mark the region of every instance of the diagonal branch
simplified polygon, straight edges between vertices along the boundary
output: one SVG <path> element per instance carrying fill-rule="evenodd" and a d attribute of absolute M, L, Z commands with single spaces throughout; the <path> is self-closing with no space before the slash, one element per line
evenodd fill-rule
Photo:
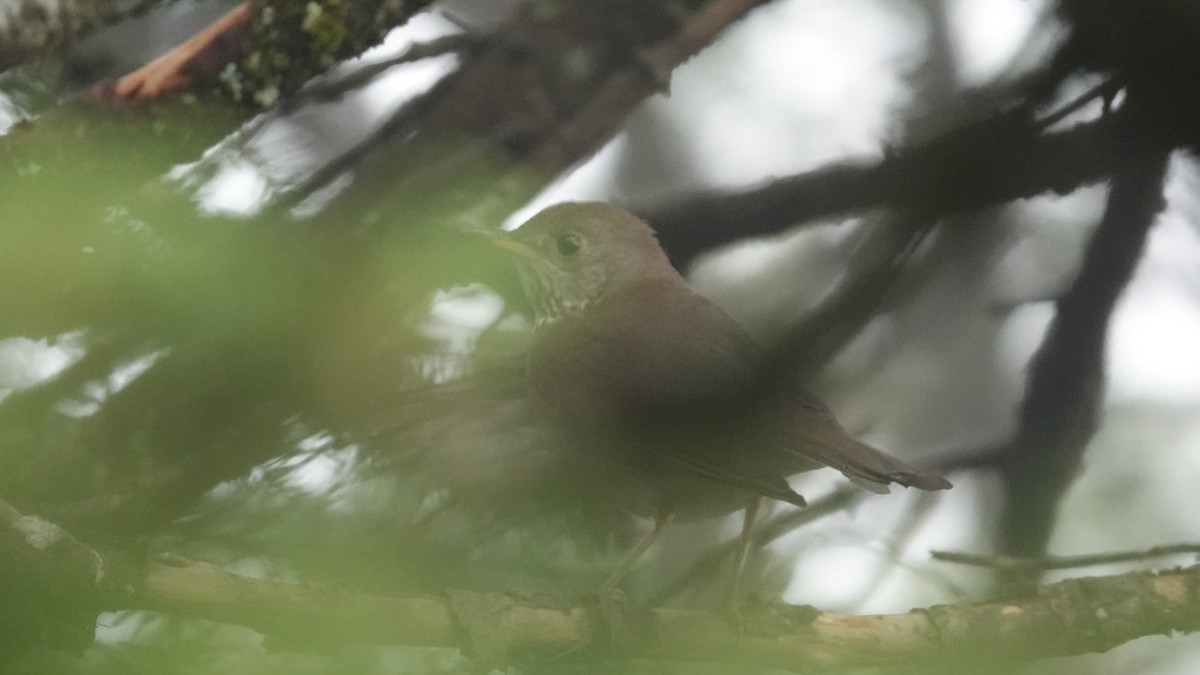
<path fill-rule="evenodd" d="M 723 0 L 633 3 L 609 1 L 566 4 L 548 16 L 527 5 L 454 74 L 439 102 L 424 113 L 417 133 L 379 138 L 371 152 L 358 160 L 354 181 L 331 202 L 323 218 L 338 225 L 384 214 L 426 212 L 428 219 L 456 225 L 480 226 L 495 223 L 533 197 L 556 176 L 590 156 L 619 129 L 629 114 L 647 98 L 663 88 L 671 70 L 709 44 L 719 33 L 766 0 Z M 442 185 L 442 195 L 431 193 L 430 185 Z M 589 57 L 577 67 L 568 67 L 582 55 Z M 448 185 L 470 186 L 470 190 L 444 188 Z"/>
<path fill-rule="evenodd" d="M 389 30 L 403 23 L 429 5 L 428 0 L 409 2 L 389 2 L 385 0 L 315 0 L 305 3 L 288 0 L 245 0 L 179 45 L 140 68 L 112 82 L 93 87 L 90 98 L 113 105 L 159 98 L 169 94 L 201 93 L 209 89 L 218 90 L 234 100 L 251 102 L 264 108 L 272 106 L 342 59 L 354 57 L 378 43 Z"/>
<path fill-rule="evenodd" d="M 254 9 L 249 1 L 236 6 L 224 15 L 166 53 L 134 71 L 112 82 L 106 82 L 94 88 L 90 95 L 95 98 L 114 105 L 122 101 L 149 100 L 172 93 L 182 93 L 193 87 L 196 79 L 203 77 L 212 77 L 236 55 L 237 43 Z"/>

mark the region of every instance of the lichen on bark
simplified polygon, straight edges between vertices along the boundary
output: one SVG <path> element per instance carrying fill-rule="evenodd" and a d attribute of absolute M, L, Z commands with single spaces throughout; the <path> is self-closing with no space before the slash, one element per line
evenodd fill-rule
<path fill-rule="evenodd" d="M 310 0 L 306 3 L 274 0 L 252 0 L 254 11 L 241 37 L 238 56 L 217 76 L 219 86 L 236 101 L 253 101 L 264 107 L 295 91 L 308 80 L 325 71 L 338 61 L 355 56 L 381 41 L 389 31 L 429 4 L 429 0 Z"/>
<path fill-rule="evenodd" d="M 159 0 L 4 0 L 0 5 L 0 69 L 15 65 L 32 56 L 45 53 L 61 47 L 103 24 L 131 15 L 154 4 Z"/>

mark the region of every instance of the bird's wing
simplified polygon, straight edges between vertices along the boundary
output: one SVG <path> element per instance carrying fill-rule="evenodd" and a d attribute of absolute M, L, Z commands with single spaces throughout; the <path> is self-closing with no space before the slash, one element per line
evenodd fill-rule
<path fill-rule="evenodd" d="M 677 442 L 657 444 L 653 448 L 661 462 L 678 470 L 696 475 L 755 494 L 803 507 L 807 505 L 806 500 L 791 488 L 784 476 L 777 472 L 772 472 L 761 467 L 743 466 L 706 453 L 700 454 L 693 452 L 695 446 L 682 445 Z"/>
<path fill-rule="evenodd" d="M 940 477 L 922 473 L 849 436 L 821 401 L 788 378 L 765 378 L 766 353 L 743 329 L 717 306 L 682 283 L 668 280 L 638 284 L 578 314 L 546 327 L 531 361 L 530 380 L 541 402 L 568 418 L 584 419 L 594 416 L 624 424 L 664 424 L 679 434 L 678 443 L 656 443 L 655 450 L 669 463 L 705 477 L 770 497 L 798 503 L 782 477 L 821 465 L 833 467 L 867 489 L 884 493 L 891 481 L 932 490 L 950 486 Z M 764 449 L 722 447 L 740 441 L 752 446 L 762 442 L 773 447 L 769 457 L 760 456 Z"/>

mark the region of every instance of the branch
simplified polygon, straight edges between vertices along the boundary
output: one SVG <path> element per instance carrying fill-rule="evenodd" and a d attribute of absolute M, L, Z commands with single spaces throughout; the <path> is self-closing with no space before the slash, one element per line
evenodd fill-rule
<path fill-rule="evenodd" d="M 445 55 L 465 52 L 477 46 L 479 40 L 470 34 L 456 33 L 413 44 L 400 53 L 383 60 L 363 65 L 344 75 L 319 79 L 302 88 L 297 94 L 283 102 L 284 113 L 294 111 L 309 103 L 339 100 L 350 92 L 365 87 L 389 70 L 401 65 Z"/>
<path fill-rule="evenodd" d="M 634 643 L 619 646 L 626 657 L 724 662 L 801 670 L 952 662 L 989 656 L 1013 661 L 1104 651 L 1144 635 L 1200 629 L 1200 565 L 1181 570 L 1068 580 L 1042 589 L 1036 597 L 1012 601 L 936 606 L 903 614 L 860 616 L 814 612 L 809 608 L 784 605 L 750 608 L 744 614 L 748 628 L 743 631 L 716 612 L 660 608 L 637 611 L 629 617 L 639 628 Z M 267 633 L 286 632 L 284 637 L 327 645 L 364 644 L 462 646 L 464 627 L 476 654 L 499 663 L 519 659 L 542 660 L 579 649 L 606 632 L 587 605 L 547 605 L 505 594 L 457 592 L 449 595 L 403 598 L 367 595 L 247 578 L 197 563 L 178 567 L 154 564 L 127 604 L 248 626 Z"/>
<path fill-rule="evenodd" d="M 354 182 L 332 200 L 322 219 L 341 227 L 380 214 L 422 213 L 426 220 L 453 226 L 493 225 L 538 193 L 556 176 L 591 155 L 620 128 L 627 116 L 646 98 L 663 88 L 668 72 L 708 44 L 717 34 L 765 0 L 725 0 L 631 3 L 608 1 L 564 4 L 551 16 L 528 4 L 479 51 L 466 59 L 435 104 L 424 111 L 415 132 L 377 139 L 370 153 L 357 159 Z M 563 68 L 581 54 L 589 55 L 579 68 Z M 691 12 L 681 21 L 678 16 L 681 5 Z M 431 192 L 430 184 L 443 187 Z"/>
<path fill-rule="evenodd" d="M 1005 489 L 1005 505 L 999 528 L 1003 553 L 1039 557 L 1045 550 L 1060 498 L 1076 475 L 1081 457 L 1094 432 L 1104 392 L 1104 361 L 1107 329 L 1112 311 L 1139 262 L 1151 226 L 1163 204 L 1163 189 L 1170 149 L 1155 136 L 1163 110 L 1132 85 L 1115 152 L 1120 161 L 1114 170 L 1105 213 L 1088 246 L 1076 280 L 1056 304 L 1056 315 L 1031 365 L 1017 431 L 999 465 Z"/>
<path fill-rule="evenodd" d="M 1038 558 L 1010 556 L 1001 555 L 997 556 L 981 555 L 954 551 L 932 551 L 931 556 L 936 560 L 973 566 L 997 569 L 1029 571 L 1038 570 L 1056 570 L 1143 560 L 1154 558 L 1185 554 L 1200 555 L 1200 544 L 1178 544 L 1150 548 L 1145 550 L 1068 556 L 1046 556 Z"/>
<path fill-rule="evenodd" d="M 151 100 L 170 93 L 181 93 L 191 89 L 196 79 L 215 75 L 236 55 L 238 41 L 253 13 L 253 6 L 249 1 L 241 3 L 182 43 L 140 68 L 112 82 L 107 82 L 93 88 L 89 94 L 93 98 L 114 105 L 124 101 Z"/>
<path fill-rule="evenodd" d="M 777 233 L 800 222 L 881 206 L 912 209 L 932 219 L 1048 192 L 1064 194 L 1108 176 L 1120 162 L 1119 133 L 1125 113 L 1118 112 L 1062 132 L 1042 134 L 1034 122 L 1014 113 L 970 125 L 927 144 L 905 149 L 881 160 L 838 163 L 742 191 L 714 191 L 694 195 L 669 204 L 636 209 L 656 228 L 661 242 L 676 264 L 683 267 L 699 253 L 740 238 Z"/>
<path fill-rule="evenodd" d="M 297 91 L 308 80 L 326 71 L 338 61 L 356 56 L 380 42 L 387 33 L 427 7 L 431 0 L 314 0 L 307 2 L 288 0 L 251 0 L 252 14 L 243 31 L 239 34 L 234 58 L 220 69 L 216 81 L 236 100 L 248 100 L 266 108 Z"/>
<path fill-rule="evenodd" d="M 686 21 L 675 34 L 638 52 L 635 61 L 613 73 L 592 98 L 571 117 L 565 120 L 532 155 L 533 165 L 552 175 L 560 173 L 594 152 L 618 131 L 631 111 L 648 97 L 668 88 L 671 72 L 716 39 L 720 33 L 766 0 L 716 0 L 706 3 Z"/>
<path fill-rule="evenodd" d="M 805 318 L 787 331 L 771 348 L 770 370 L 782 377 L 792 373 L 806 379 L 813 376 L 832 360 L 894 296 L 893 291 L 902 277 L 914 252 L 933 230 L 937 222 L 917 212 L 908 211 L 890 215 L 880 220 L 848 260 L 846 267 L 846 281 Z"/>
<path fill-rule="evenodd" d="M 148 609 L 249 627 L 305 648 L 359 645 L 467 646 L 490 663 L 582 657 L 581 647 L 601 645 L 606 629 L 599 613 L 587 604 L 539 602 L 509 594 L 464 592 L 412 597 L 354 594 L 344 589 L 249 578 L 208 565 L 165 556 L 138 568 L 91 549 L 50 523 L 21 514 L 0 501 L 0 598 L 60 592 L 65 582 L 77 601 L 80 594 L 98 601 L 86 604 L 93 618 L 99 610 Z M 617 646 L 622 657 L 756 664 L 798 670 L 961 662 L 986 656 L 1011 661 L 1102 651 L 1147 634 L 1200 630 L 1200 566 L 1158 573 L 1138 572 L 1114 576 L 1068 580 L 1042 589 L 1036 596 L 1012 601 L 936 606 L 903 614 L 860 616 L 815 612 L 812 608 L 779 604 L 749 607 L 742 612 L 743 626 L 736 626 L 721 614 L 699 610 L 632 608 L 627 618 L 637 627 L 630 642 Z M 47 564 L 18 564 L 30 560 Z"/>
<path fill-rule="evenodd" d="M 114 105 L 130 101 L 157 99 L 163 95 L 216 88 L 237 101 L 248 101 L 267 108 L 299 89 L 307 81 L 324 72 L 340 60 L 356 56 L 377 43 L 393 28 L 425 8 L 429 0 L 414 2 L 390 2 L 386 0 L 316 0 L 304 3 L 287 0 L 246 0 L 184 42 L 139 69 L 115 81 L 93 88 L 92 97 Z"/>

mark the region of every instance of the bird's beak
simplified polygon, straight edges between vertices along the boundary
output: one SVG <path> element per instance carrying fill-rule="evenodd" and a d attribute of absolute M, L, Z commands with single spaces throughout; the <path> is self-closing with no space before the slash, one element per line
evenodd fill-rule
<path fill-rule="evenodd" d="M 533 249 L 511 237 L 509 233 L 503 231 L 482 229 L 478 228 L 472 228 L 464 231 L 484 237 L 493 245 L 510 254 L 525 258 L 532 258 L 536 257 Z"/>

